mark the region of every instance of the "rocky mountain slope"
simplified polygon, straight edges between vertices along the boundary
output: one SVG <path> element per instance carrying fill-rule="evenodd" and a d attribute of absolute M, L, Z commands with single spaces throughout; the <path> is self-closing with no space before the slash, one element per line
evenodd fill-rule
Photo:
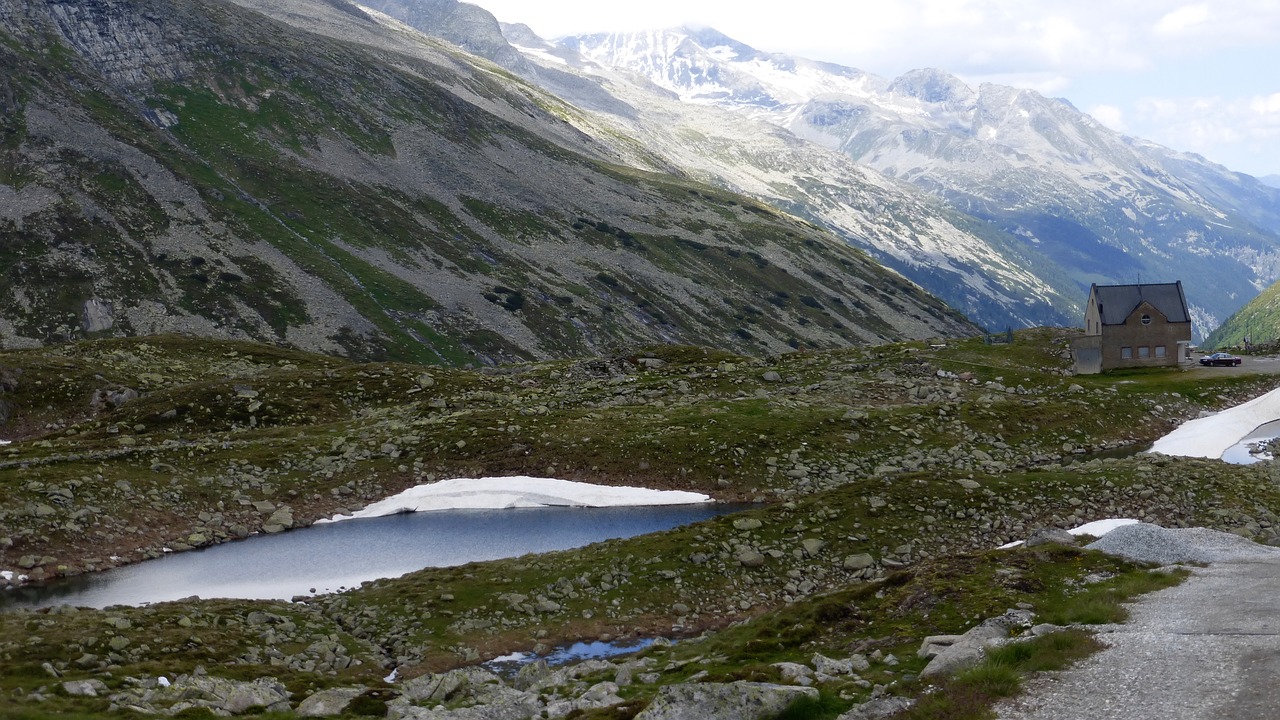
<path fill-rule="evenodd" d="M 1280 275 L 1280 193 L 1249 176 L 1109 130 L 1063 100 L 1047 98 L 1032 91 L 988 84 L 975 89 L 940 70 L 917 70 L 890 81 L 855 69 L 758 51 L 710 29 L 681 29 L 639 33 L 587 35 L 560 40 L 561 45 L 601 65 L 634 73 L 687 102 L 720 107 L 769 122 L 891 177 L 912 183 L 1013 241 L 991 249 L 1020 269 L 1062 290 L 1061 277 L 1073 285 L 1181 279 L 1187 287 L 1199 337 Z"/>
<path fill-rule="evenodd" d="M 501 69 L 369 11 L 342 2 L 232 3 L 217 0 L 82 2 L 0 0 L 0 102 L 4 108 L 0 184 L 0 341 L 6 348 L 74 337 L 171 331 L 272 340 L 303 348 L 450 364 L 483 363 L 592 353 L 641 341 L 691 341 L 760 352 L 971 332 L 972 327 L 952 311 L 830 235 L 753 201 L 672 174 L 649 172 L 564 121 L 573 108 Z"/>
<path fill-rule="evenodd" d="M 524 25 L 503 25 L 479 8 L 455 0 L 417 3 L 408 0 L 376 6 L 423 32 L 482 52 L 485 56 L 571 103 L 578 110 L 565 116 L 575 127 L 628 159 L 627 163 L 656 170 L 675 170 L 714 185 L 739 192 L 813 221 L 908 277 L 982 325 L 994 327 L 1073 324 L 1079 312 L 1079 288 L 1064 275 L 1028 273 L 1034 251 L 1008 235 L 953 210 L 928 195 L 861 166 L 842 155 L 804 141 L 764 120 L 753 121 L 716 107 L 686 103 L 642 76 L 601 65 L 566 46 L 545 41 Z M 493 36 L 501 31 L 511 44 L 495 46 Z M 468 17 L 465 34 L 457 31 L 458 16 Z M 513 48 L 522 55 L 513 61 Z"/>

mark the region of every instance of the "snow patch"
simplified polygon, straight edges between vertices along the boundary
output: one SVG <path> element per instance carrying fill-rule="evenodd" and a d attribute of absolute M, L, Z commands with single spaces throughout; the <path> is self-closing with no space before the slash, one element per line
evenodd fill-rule
<path fill-rule="evenodd" d="M 695 504 L 711 502 L 711 498 L 705 494 L 681 491 L 664 491 L 641 488 L 604 486 L 558 479 L 521 476 L 506 477 L 458 478 L 413 487 L 349 515 L 339 515 L 317 522 L 333 522 L 350 519 L 380 517 L 402 513 L 460 509 L 494 509 L 555 506 L 584 507 L 610 507 Z"/>
<path fill-rule="evenodd" d="M 1220 459 L 1226 451 L 1261 425 L 1280 419 L 1280 387 L 1250 401 L 1209 416 L 1188 421 L 1154 443 L 1150 452 L 1173 456 L 1198 457 Z"/>
<path fill-rule="evenodd" d="M 1100 538 L 1118 527 L 1140 523 L 1135 519 L 1120 519 L 1112 518 L 1092 521 L 1068 530 L 1071 535 L 1088 535 Z M 997 549 L 1009 549 L 1023 545 L 1024 541 L 1019 540 L 1002 545 Z"/>

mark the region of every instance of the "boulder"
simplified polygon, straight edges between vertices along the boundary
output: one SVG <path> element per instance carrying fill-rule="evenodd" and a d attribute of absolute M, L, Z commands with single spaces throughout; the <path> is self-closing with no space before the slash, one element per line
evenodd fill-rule
<path fill-rule="evenodd" d="M 911 708 L 914 704 L 914 700 L 893 696 L 877 698 L 861 704 L 838 716 L 836 720 L 883 720 L 894 716 Z"/>
<path fill-rule="evenodd" d="M 1040 528 L 1035 530 L 1029 535 L 1024 544 L 1028 548 L 1048 544 L 1053 544 L 1076 545 L 1076 537 L 1067 531 L 1056 528 Z"/>
<path fill-rule="evenodd" d="M 786 662 L 777 662 L 770 666 L 778 669 L 784 679 L 794 682 L 800 682 L 803 684 L 807 684 L 812 681 L 813 670 L 806 665 L 798 663 Z"/>
<path fill-rule="evenodd" d="M 316 692 L 301 702 L 296 710 L 296 714 L 303 717 L 325 717 L 338 715 L 344 712 L 353 700 L 366 690 L 362 687 L 350 687 L 348 688 L 333 688 Z"/>
<path fill-rule="evenodd" d="M 953 674 L 978 664 L 985 654 L 987 648 L 1001 645 L 1007 640 L 1013 628 L 1030 626 L 1033 614 L 1026 610 L 1009 610 L 1004 615 L 988 619 L 968 631 L 952 644 L 939 652 L 920 673 L 921 678 Z"/>
<path fill-rule="evenodd" d="M 112 328 L 114 324 L 112 315 L 113 307 L 111 303 L 95 298 L 91 298 L 82 303 L 81 316 L 81 326 L 84 332 L 89 333 L 103 332 Z"/>
<path fill-rule="evenodd" d="M 403 696 L 413 701 L 425 701 L 444 702 L 476 695 L 478 688 L 487 685 L 500 685 L 502 681 L 496 674 L 479 667 L 466 667 L 443 673 L 418 676 L 400 684 L 399 689 Z"/>
<path fill-rule="evenodd" d="M 90 400 L 90 406 L 93 411 L 100 411 L 107 408 L 118 408 L 131 401 L 137 399 L 141 396 L 136 389 L 120 386 L 114 386 L 106 388 L 100 388 L 93 391 Z"/>
<path fill-rule="evenodd" d="M 741 681 L 732 683 L 695 683 L 663 686 L 647 708 L 635 716 L 635 720 L 761 720 L 778 715 L 797 699 L 804 696 L 816 699 L 819 692 L 814 688 Z"/>
<path fill-rule="evenodd" d="M 135 687 L 110 697 L 111 701 L 123 709 L 131 709 L 148 714 L 175 714 L 190 708 L 207 708 L 217 714 L 241 714 L 253 708 L 258 708 L 267 712 L 287 712 L 290 708 L 288 690 L 273 677 L 265 677 L 250 681 L 239 681 L 204 675 L 182 675 L 167 686 L 156 683 L 149 687 Z"/>
<path fill-rule="evenodd" d="M 832 676 L 847 675 L 853 673 L 853 666 L 851 660 L 839 660 L 827 657 L 820 654 L 815 654 L 811 660 L 811 662 L 816 672 L 822 675 Z"/>
<path fill-rule="evenodd" d="M 86 680 L 78 680 L 66 681 L 62 683 L 62 688 L 68 695 L 75 696 L 79 696 L 96 697 L 107 692 L 108 688 L 105 683 L 101 680 L 94 678 Z"/>
<path fill-rule="evenodd" d="M 875 559 L 869 554 L 864 553 L 860 554 L 846 556 L 843 561 L 843 567 L 847 570 L 862 570 L 871 567 L 875 564 Z"/>

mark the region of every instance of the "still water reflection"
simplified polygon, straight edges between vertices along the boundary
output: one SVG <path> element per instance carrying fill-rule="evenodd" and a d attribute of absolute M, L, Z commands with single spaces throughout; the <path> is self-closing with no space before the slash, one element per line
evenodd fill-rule
<path fill-rule="evenodd" d="M 116 604 L 135 605 L 179 599 L 189 596 L 276 599 L 355 587 L 364 581 L 397 576 L 426 567 L 440 567 L 573 548 L 608 539 L 629 537 L 660 531 L 743 509 L 742 505 L 702 504 L 692 505 L 596 508 L 550 507 L 491 510 L 456 510 L 406 514 L 320 525 L 276 535 L 265 535 L 40 586 L 26 587 L 0 592 L 0 608 L 41 607 L 62 604 L 100 608 Z"/>

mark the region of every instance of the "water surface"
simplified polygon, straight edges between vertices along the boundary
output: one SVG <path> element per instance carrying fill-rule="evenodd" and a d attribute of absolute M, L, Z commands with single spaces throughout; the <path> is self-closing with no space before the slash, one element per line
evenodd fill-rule
<path fill-rule="evenodd" d="M 665 530 L 743 509 L 744 505 L 710 504 L 596 508 L 552 507 L 424 512 L 322 524 L 274 535 L 263 535 L 38 586 L 30 586 L 0 592 L 0 607 L 41 607 L 62 604 L 99 608 L 115 605 L 139 605 L 189 597 L 279 599 L 351 588 L 367 580 L 397 576 L 428 567 L 441 567 L 579 547 L 607 539 L 629 537 Z"/>

